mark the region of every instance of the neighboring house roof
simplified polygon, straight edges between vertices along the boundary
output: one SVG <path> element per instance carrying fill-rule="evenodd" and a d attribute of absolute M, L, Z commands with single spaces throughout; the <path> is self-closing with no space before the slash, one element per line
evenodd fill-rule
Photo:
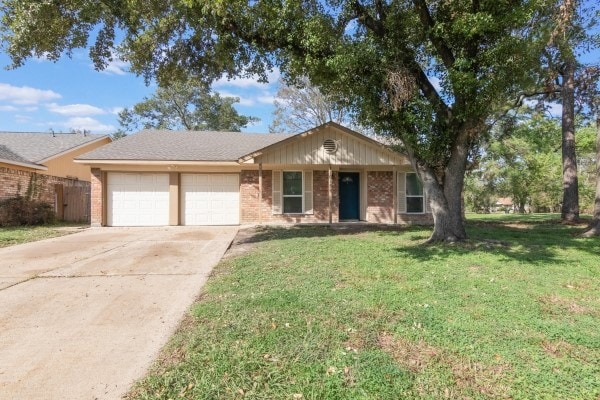
<path fill-rule="evenodd" d="M 499 198 L 496 203 L 496 205 L 503 206 L 512 206 L 513 204 L 512 198 L 508 197 L 506 198 Z"/>
<path fill-rule="evenodd" d="M 15 164 L 28 166 L 32 168 L 47 169 L 42 164 L 49 160 L 94 142 L 107 138 L 108 135 L 71 133 L 45 133 L 23 132 L 0 132 L 0 158 L 6 162 Z"/>
<path fill-rule="evenodd" d="M 286 134 L 258 134 L 235 132 L 195 131 L 144 130 L 101 147 L 78 157 L 77 160 L 119 160 L 142 161 L 235 161 L 247 154 L 290 137 Z"/>
<path fill-rule="evenodd" d="M 0 162 L 22 166 L 42 170 L 46 170 L 47 168 L 41 165 L 33 163 L 17 154 L 13 152 L 6 146 L 0 144 Z"/>

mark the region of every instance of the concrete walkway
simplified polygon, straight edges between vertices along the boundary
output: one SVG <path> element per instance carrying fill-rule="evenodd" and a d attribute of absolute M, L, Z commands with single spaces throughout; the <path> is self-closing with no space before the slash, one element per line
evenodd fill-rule
<path fill-rule="evenodd" d="M 197 295 L 213 267 L 221 258 L 236 234 L 238 227 L 162 227 L 158 228 L 91 228 L 79 233 L 48 240 L 0 249 L 0 399 L 120 399 L 136 379 L 142 377 Z"/>

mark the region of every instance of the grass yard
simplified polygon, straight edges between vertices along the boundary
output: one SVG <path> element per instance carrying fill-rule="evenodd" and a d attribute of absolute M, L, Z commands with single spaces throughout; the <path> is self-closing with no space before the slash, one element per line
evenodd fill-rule
<path fill-rule="evenodd" d="M 30 226 L 8 227 L 0 227 L 0 248 L 28 242 L 30 242 L 61 236 L 75 232 L 77 229 L 82 227 L 82 225 L 64 224 L 58 224 L 56 225 Z"/>
<path fill-rule="evenodd" d="M 548 223 L 549 219 L 523 217 L 469 222 L 470 241 L 461 244 L 442 246 L 422 246 L 431 229 L 415 227 L 399 229 L 337 230 L 326 227 L 265 228 L 256 234 L 254 247 L 244 255 L 226 258 L 216 268 L 192 312 L 161 357 L 151 374 L 130 393 L 129 399 L 553 399 L 600 399 L 600 240 L 575 238 L 574 234 L 581 228 Z"/>

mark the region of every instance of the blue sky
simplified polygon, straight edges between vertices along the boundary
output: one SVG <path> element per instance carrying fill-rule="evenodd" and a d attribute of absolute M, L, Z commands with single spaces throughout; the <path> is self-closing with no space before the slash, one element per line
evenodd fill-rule
<path fill-rule="evenodd" d="M 73 58 L 63 58 L 57 62 L 35 59 L 31 59 L 22 67 L 12 70 L 0 69 L 0 131 L 34 131 L 47 132 L 52 129 L 57 132 L 73 129 L 87 129 L 94 133 L 112 133 L 119 127 L 117 113 L 125 107 L 130 107 L 155 91 L 154 85 L 146 86 L 143 78 L 127 72 L 127 64 L 120 62 L 114 62 L 101 72 L 95 71 L 84 49 L 74 53 Z M 269 84 L 260 84 L 253 79 L 221 80 L 215 83 L 213 89 L 222 95 L 240 97 L 240 102 L 235 106 L 241 114 L 259 117 L 261 121 L 249 127 L 244 131 L 259 132 L 267 132 L 272 119 L 273 101 L 277 88 L 278 72 L 274 71 L 269 78 Z M 4 67 L 10 64 L 10 59 L 4 54 L 0 53 L 0 65 Z"/>

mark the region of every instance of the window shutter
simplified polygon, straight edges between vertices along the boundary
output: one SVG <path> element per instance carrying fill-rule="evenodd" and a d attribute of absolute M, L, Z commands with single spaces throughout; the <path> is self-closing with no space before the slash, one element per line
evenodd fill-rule
<path fill-rule="evenodd" d="M 313 209 L 313 170 L 303 171 L 304 176 L 303 177 L 304 191 L 303 196 L 304 206 L 304 210 L 303 210 L 305 214 L 313 214 L 314 210 Z"/>
<path fill-rule="evenodd" d="M 398 183 L 397 181 L 398 194 L 397 199 L 398 213 L 406 213 L 406 174 L 402 172 L 397 174 Z"/>
<path fill-rule="evenodd" d="M 282 214 L 282 171 L 272 171 L 272 214 Z"/>

